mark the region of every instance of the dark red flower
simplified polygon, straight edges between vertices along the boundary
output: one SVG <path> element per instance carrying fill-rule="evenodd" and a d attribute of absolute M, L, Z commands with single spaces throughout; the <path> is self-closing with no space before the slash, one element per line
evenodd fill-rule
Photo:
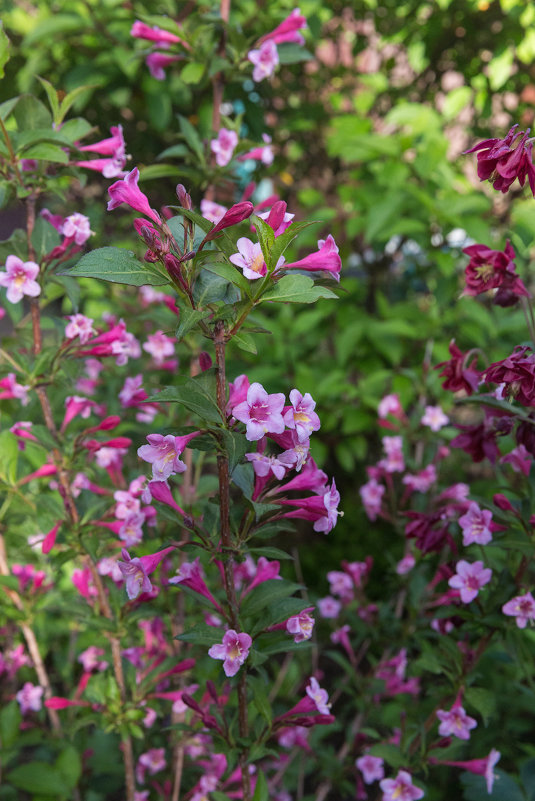
<path fill-rule="evenodd" d="M 450 444 L 452 447 L 461 448 L 471 456 L 474 462 L 480 462 L 487 458 L 494 464 L 500 454 L 499 450 L 496 443 L 496 432 L 493 425 L 487 420 L 479 425 L 457 425 L 456 427 L 461 430 L 460 434 L 452 440 Z"/>
<path fill-rule="evenodd" d="M 477 356 L 474 356 L 470 362 L 470 352 L 463 353 L 455 344 L 455 340 L 451 340 L 449 347 L 449 351 L 452 358 L 447 361 L 439 363 L 434 369 L 438 369 L 443 368 L 440 376 L 446 379 L 443 383 L 443 388 L 453 392 L 463 390 L 469 395 L 476 391 L 480 380 L 480 375 L 475 366 L 477 362 Z"/>
<path fill-rule="evenodd" d="M 514 263 L 515 253 L 508 240 L 504 252 L 490 249 L 484 245 L 478 244 L 467 247 L 462 251 L 471 257 L 465 271 L 466 284 L 463 294 L 474 296 L 491 289 L 499 288 L 511 292 L 517 296 L 530 296 L 522 281 L 516 273 Z"/>
<path fill-rule="evenodd" d="M 512 127 L 504 139 L 486 139 L 464 153 L 470 153 L 478 151 L 477 157 L 478 161 L 477 170 L 480 180 L 489 180 L 493 185 L 495 189 L 504 193 L 506 192 L 517 177 L 523 187 L 527 176 L 533 196 L 535 197 L 535 169 L 532 163 L 532 142 L 528 139 L 530 130 L 516 132 L 518 124 Z"/>
<path fill-rule="evenodd" d="M 452 546 L 453 542 L 448 530 L 449 521 L 444 519 L 442 512 L 437 512 L 429 514 L 413 511 L 409 511 L 403 514 L 410 518 L 410 522 L 405 526 L 405 534 L 407 538 L 414 538 L 416 541 L 416 547 L 424 553 L 437 552 L 442 550 L 443 546 L 447 543 Z"/>
<path fill-rule="evenodd" d="M 522 406 L 535 406 L 535 355 L 528 346 L 518 346 L 508 358 L 492 364 L 483 374 L 485 380 L 491 383 L 500 384 L 505 383 L 504 394 L 516 399 Z"/>

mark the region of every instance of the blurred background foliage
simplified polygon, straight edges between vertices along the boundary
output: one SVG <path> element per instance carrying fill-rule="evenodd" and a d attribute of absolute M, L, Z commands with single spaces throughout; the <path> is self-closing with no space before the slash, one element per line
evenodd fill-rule
<path fill-rule="evenodd" d="M 86 84 L 73 109 L 91 122 L 98 137 L 107 137 L 110 125 L 122 123 L 129 152 L 154 207 L 173 202 L 175 183 L 184 182 L 197 205 L 207 186 L 217 183 L 216 200 L 227 205 L 238 199 L 251 179 L 258 183 L 254 200 L 278 193 L 298 219 L 320 219 L 299 238 L 300 256 L 315 246 L 316 239 L 333 232 L 343 258 L 342 298 L 297 311 L 290 305 L 258 314 L 256 320 L 273 333 L 256 337 L 258 353 L 240 351 L 229 367 L 229 376 L 242 372 L 245 358 L 250 375 L 276 392 L 295 386 L 314 395 L 322 421 L 315 457 L 337 479 L 346 515 L 333 538 L 302 554 L 305 568 L 316 574 L 322 550 L 339 559 L 359 530 L 359 558 L 366 553 L 369 527 L 358 502 L 357 488 L 365 479 L 365 465 L 376 460 L 381 448 L 375 413 L 379 399 L 387 392 L 398 392 L 405 407 L 441 402 L 450 413 L 451 401 L 431 367 L 448 356 L 448 343 L 453 336 L 462 350 L 478 346 L 492 354 L 490 361 L 503 357 L 525 337 L 523 317 L 514 309 L 495 309 L 488 300 L 460 298 L 465 259 L 460 250 L 474 241 L 501 249 L 509 237 L 516 251 L 518 271 L 528 285 L 535 221 L 531 203 L 519 188 L 503 196 L 477 181 L 474 157 L 461 154 L 482 137 L 501 136 L 516 122 L 529 128 L 535 115 L 535 4 L 529 0 L 358 0 L 350 2 L 303 0 L 299 7 L 307 19 L 306 50 L 290 45 L 281 47 L 281 66 L 273 78 L 254 85 L 240 59 L 262 34 L 272 29 L 293 9 L 293 0 L 233 0 L 226 55 L 221 54 L 217 3 L 101 0 L 35 0 L 22 3 L 4 0 L 3 25 L 11 41 L 12 56 L 0 87 L 0 102 L 20 92 L 34 92 L 46 99 L 37 75 L 65 93 Z M 264 132 L 273 137 L 275 160 L 270 167 L 242 161 L 233 173 L 209 165 L 209 141 L 212 136 L 212 77 L 221 72 L 226 80 L 222 120 L 239 131 L 241 139 L 257 143 Z M 108 182 L 95 174 L 68 199 L 74 210 L 83 198 L 95 232 L 93 247 L 111 243 L 133 247 L 130 216 L 104 213 Z M 129 36 L 135 18 L 175 31 L 178 22 L 192 50 L 159 81 L 152 77 L 143 60 L 151 48 Z M 89 282 L 87 314 L 99 315 L 122 288 Z"/>

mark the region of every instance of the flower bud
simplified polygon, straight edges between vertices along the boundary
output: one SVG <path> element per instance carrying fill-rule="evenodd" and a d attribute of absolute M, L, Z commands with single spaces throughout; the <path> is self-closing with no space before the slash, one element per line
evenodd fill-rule
<path fill-rule="evenodd" d="M 188 210 L 192 210 L 192 204 L 191 197 L 185 188 L 182 184 L 177 184 L 176 191 L 177 197 L 182 207 Z"/>
<path fill-rule="evenodd" d="M 513 507 L 508 498 L 504 495 L 500 493 L 496 493 L 493 497 L 493 502 L 500 510 L 505 511 L 515 511 L 514 507 Z"/>

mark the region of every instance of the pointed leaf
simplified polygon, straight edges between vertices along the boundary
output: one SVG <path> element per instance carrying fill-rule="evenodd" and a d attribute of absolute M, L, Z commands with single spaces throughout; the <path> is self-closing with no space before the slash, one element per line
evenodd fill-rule
<path fill-rule="evenodd" d="M 329 289 L 320 285 L 316 285 L 312 279 L 307 276 L 299 274 L 289 274 L 282 277 L 275 285 L 262 295 L 259 301 L 307 303 L 312 303 L 321 298 L 337 298 L 337 295 Z"/>
<path fill-rule="evenodd" d="M 136 286 L 149 285 L 161 285 L 170 283 L 170 279 L 151 264 L 140 262 L 132 251 L 111 247 L 104 247 L 85 254 L 79 262 L 70 270 L 61 272 L 57 274 L 75 277 L 90 277 L 111 282 Z"/>

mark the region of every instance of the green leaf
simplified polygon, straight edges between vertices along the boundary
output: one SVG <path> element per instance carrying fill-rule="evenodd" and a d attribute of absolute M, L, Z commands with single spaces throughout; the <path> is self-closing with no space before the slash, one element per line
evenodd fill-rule
<path fill-rule="evenodd" d="M 189 331 L 195 327 L 197 323 L 211 315 L 211 311 L 205 311 L 193 309 L 184 305 L 180 305 L 180 313 L 179 324 L 176 330 L 176 338 L 179 340 L 183 338 Z"/>
<path fill-rule="evenodd" d="M 254 471 L 251 463 L 245 464 L 237 464 L 231 474 L 231 481 L 242 490 L 246 498 L 250 499 L 254 489 Z"/>
<path fill-rule="evenodd" d="M 210 646 L 221 641 L 224 632 L 218 628 L 199 623 L 184 633 L 176 636 L 175 639 L 185 642 L 189 642 L 205 646 Z"/>
<path fill-rule="evenodd" d="M 3 29 L 3 26 L 0 20 L 0 78 L 4 78 L 4 68 L 10 57 L 9 48 L 10 50 L 10 41 Z"/>
<path fill-rule="evenodd" d="M 54 248 L 60 244 L 61 239 L 57 230 L 47 221 L 42 217 L 38 217 L 35 222 L 34 228 L 32 234 L 32 244 L 36 253 L 37 259 L 39 261 Z"/>
<path fill-rule="evenodd" d="M 57 118 L 55 121 L 58 125 L 62 123 L 66 115 L 72 106 L 83 93 L 96 88 L 99 84 L 88 84 L 86 85 L 79 86 L 64 96 L 59 107 Z"/>
<path fill-rule="evenodd" d="M 337 298 L 337 295 L 329 289 L 320 285 L 316 285 L 312 279 L 307 276 L 299 274 L 289 274 L 282 277 L 274 286 L 261 296 L 258 302 L 263 302 L 267 301 L 278 302 L 312 303 L 321 298 Z"/>
<path fill-rule="evenodd" d="M 293 562 L 294 557 L 282 550 L 278 548 L 271 546 L 267 546 L 263 547 L 253 547 L 248 550 L 254 556 L 263 556 L 270 559 L 287 560 L 292 560 Z"/>
<path fill-rule="evenodd" d="M 225 450 L 229 463 L 229 470 L 232 475 L 235 468 L 243 459 L 245 454 L 249 450 L 250 444 L 243 434 L 225 429 L 222 433 Z"/>
<path fill-rule="evenodd" d="M 290 43 L 283 43 L 277 46 L 280 64 L 292 64 L 312 60 L 314 59 L 314 55 L 297 43 Z"/>
<path fill-rule="evenodd" d="M 369 749 L 369 753 L 375 756 L 380 757 L 386 761 L 394 770 L 404 764 L 404 757 L 397 746 L 390 744 L 378 744 L 373 746 Z"/>
<path fill-rule="evenodd" d="M 201 164 L 205 164 L 205 159 L 203 145 L 195 128 L 183 115 L 177 115 L 182 135 L 192 151 L 196 154 Z"/>
<path fill-rule="evenodd" d="M 264 630 L 270 626 L 283 622 L 294 616 L 300 614 L 304 609 L 312 607 L 310 601 L 300 598 L 284 598 L 274 603 L 270 603 L 265 609 L 260 620 L 259 619 L 250 632 L 253 636 Z"/>
<path fill-rule="evenodd" d="M 2 480 L 11 485 L 15 485 L 17 472 L 17 463 L 19 451 L 15 435 L 8 430 L 6 430 L 0 433 L 0 476 Z"/>
<path fill-rule="evenodd" d="M 264 774 L 262 770 L 258 770 L 256 776 L 257 774 L 257 780 L 253 797 L 251 801 L 269 801 L 269 792 L 267 782 Z"/>
<path fill-rule="evenodd" d="M 249 334 L 241 330 L 232 337 L 232 342 L 238 346 L 242 350 L 255 354 L 258 352 L 254 338 Z"/>
<path fill-rule="evenodd" d="M 269 265 L 271 260 L 271 253 L 275 240 L 274 232 L 270 225 L 262 219 L 255 215 L 252 215 L 250 219 L 251 223 L 255 226 L 257 235 L 262 251 L 266 265 Z"/>
<path fill-rule="evenodd" d="M 27 131 L 39 129 L 51 129 L 52 123 L 52 118 L 49 111 L 41 101 L 29 94 L 25 94 L 20 96 L 15 106 L 13 112 L 17 125 L 19 131 Z"/>
<path fill-rule="evenodd" d="M 36 76 L 45 90 L 49 101 L 52 113 L 54 120 L 54 122 L 58 122 L 59 103 L 58 94 L 56 90 L 50 82 L 40 76 Z"/>
<path fill-rule="evenodd" d="M 76 142 L 86 136 L 92 129 L 92 127 L 88 121 L 82 118 L 73 118 L 65 122 L 62 126 L 61 131 L 62 135 L 72 143 Z"/>
<path fill-rule="evenodd" d="M 6 780 L 19 789 L 31 793 L 35 793 L 51 795 L 57 798 L 68 798 L 71 789 L 60 772 L 54 767 L 47 763 L 35 761 L 21 765 L 7 773 Z"/>
<path fill-rule="evenodd" d="M 466 772 L 461 774 L 460 779 L 463 786 L 463 797 L 464 801 L 495 801 L 525 801 L 525 797 L 512 777 L 500 770 L 494 769 L 493 772 L 495 776 L 493 788 L 491 793 L 487 792 L 486 782 L 485 777 Z"/>
<path fill-rule="evenodd" d="M 265 610 L 267 606 L 283 598 L 286 598 L 302 588 L 301 585 L 282 579 L 270 579 L 263 582 L 257 586 L 246 596 L 241 605 L 241 613 L 245 616 L 253 616 Z"/>
<path fill-rule="evenodd" d="M 161 392 L 154 395 L 147 399 L 148 401 L 167 402 L 178 403 L 207 422 L 217 423 L 221 424 L 222 420 L 221 415 L 217 406 L 211 395 L 207 392 L 197 379 L 186 376 L 177 376 L 175 385 L 166 387 Z"/>
<path fill-rule="evenodd" d="M 247 296 L 251 297 L 251 288 L 250 284 L 243 274 L 234 266 L 225 262 L 213 262 L 207 261 L 203 263 L 203 268 L 223 278 L 227 281 L 235 285 L 243 291 Z"/>
<path fill-rule="evenodd" d="M 205 64 L 197 62 L 190 62 L 180 71 L 180 77 L 183 82 L 187 84 L 198 84 L 202 78 L 205 71 Z"/>
<path fill-rule="evenodd" d="M 483 719 L 485 726 L 487 726 L 496 709 L 496 699 L 494 693 L 483 688 L 471 687 L 466 690 L 464 696 L 464 700 L 468 705 L 473 707 L 476 711 L 480 713 Z"/>
<path fill-rule="evenodd" d="M 18 703 L 14 700 L 5 705 L 0 712 L 0 741 L 5 750 L 16 741 L 19 733 L 19 729 L 22 718 Z M 18 589 L 18 580 L 17 587 Z"/>
<path fill-rule="evenodd" d="M 75 788 L 81 775 L 82 767 L 81 760 L 78 751 L 71 745 L 67 745 L 57 758 L 55 764 L 56 767 L 70 788 Z"/>
<path fill-rule="evenodd" d="M 54 275 L 49 279 L 53 282 L 62 286 L 73 307 L 73 311 L 76 313 L 79 307 L 81 291 L 79 282 L 65 275 Z"/>
<path fill-rule="evenodd" d="M 302 222 L 300 223 L 292 223 L 284 233 L 276 237 L 271 252 L 271 260 L 270 267 L 273 269 L 282 255 L 302 230 L 312 225 L 319 224 L 316 222 Z"/>
<path fill-rule="evenodd" d="M 104 247 L 85 254 L 79 262 L 71 269 L 57 274 L 75 277 L 89 277 L 116 283 L 140 286 L 149 284 L 154 286 L 170 283 L 170 279 L 157 270 L 152 264 L 140 262 L 133 252 L 115 247 Z"/>

